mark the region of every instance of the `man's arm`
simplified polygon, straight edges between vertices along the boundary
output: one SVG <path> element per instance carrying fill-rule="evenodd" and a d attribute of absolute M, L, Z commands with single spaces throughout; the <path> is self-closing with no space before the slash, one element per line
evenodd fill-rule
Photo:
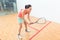
<path fill-rule="evenodd" d="M 28 19 L 30 22 L 30 13 L 28 13 Z"/>
<path fill-rule="evenodd" d="M 23 20 L 25 20 L 24 17 L 24 13 L 22 13 L 23 15 L 22 16 Z"/>

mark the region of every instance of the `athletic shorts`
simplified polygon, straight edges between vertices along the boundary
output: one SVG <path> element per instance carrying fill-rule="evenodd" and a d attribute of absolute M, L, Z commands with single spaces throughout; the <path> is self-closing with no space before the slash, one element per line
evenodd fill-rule
<path fill-rule="evenodd" d="M 17 16 L 18 23 L 23 23 L 24 20 L 22 18 L 18 17 Z"/>

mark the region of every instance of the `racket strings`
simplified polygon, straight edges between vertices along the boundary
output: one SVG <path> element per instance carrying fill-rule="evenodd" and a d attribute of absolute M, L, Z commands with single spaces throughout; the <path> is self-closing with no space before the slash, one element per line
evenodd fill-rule
<path fill-rule="evenodd" d="M 46 23 L 46 19 L 45 18 L 41 18 L 36 22 L 41 24 L 42 23 Z"/>

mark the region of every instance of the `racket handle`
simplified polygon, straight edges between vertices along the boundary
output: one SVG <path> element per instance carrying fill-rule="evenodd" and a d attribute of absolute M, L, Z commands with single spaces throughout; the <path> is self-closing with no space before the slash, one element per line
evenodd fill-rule
<path fill-rule="evenodd" d="M 30 25 L 33 24 L 35 23 L 30 23 Z"/>

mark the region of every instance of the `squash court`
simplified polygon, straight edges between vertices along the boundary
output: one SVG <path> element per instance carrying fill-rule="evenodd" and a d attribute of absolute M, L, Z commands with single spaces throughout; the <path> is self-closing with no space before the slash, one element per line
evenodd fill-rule
<path fill-rule="evenodd" d="M 30 29 L 30 32 L 25 32 L 25 29 L 24 31 L 25 28 L 23 23 L 22 33 L 21 31 L 21 33 L 23 37 L 22 40 L 60 40 L 60 24 L 58 23 L 57 23 L 47 20 L 45 24 L 38 24 L 36 23 L 28 26 L 28 29 Z M 0 17 L 0 40 L 18 40 L 17 36 L 19 27 L 18 23 L 16 18 L 17 14 L 9 14 L 11 15 L 1 16 Z M 32 16 L 31 19 L 32 21 L 36 21 L 34 20 L 38 19 Z"/>

